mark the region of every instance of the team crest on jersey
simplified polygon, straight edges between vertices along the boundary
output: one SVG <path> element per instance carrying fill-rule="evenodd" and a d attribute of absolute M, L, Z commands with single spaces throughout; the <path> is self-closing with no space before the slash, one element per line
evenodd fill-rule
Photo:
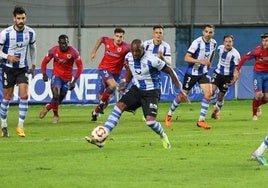
<path fill-rule="evenodd" d="M 120 52 L 122 51 L 122 48 L 117 48 L 117 51 Z"/>
<path fill-rule="evenodd" d="M 70 59 L 71 59 L 72 55 L 71 54 L 67 54 L 67 58 Z"/>

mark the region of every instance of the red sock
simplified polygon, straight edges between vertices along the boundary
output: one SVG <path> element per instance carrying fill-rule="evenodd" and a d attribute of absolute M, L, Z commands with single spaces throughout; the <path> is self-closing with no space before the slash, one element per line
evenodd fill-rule
<path fill-rule="evenodd" d="M 255 98 L 252 100 L 252 108 L 253 116 L 256 116 L 257 114 L 257 110 L 259 106 L 258 102 L 259 103 Z"/>

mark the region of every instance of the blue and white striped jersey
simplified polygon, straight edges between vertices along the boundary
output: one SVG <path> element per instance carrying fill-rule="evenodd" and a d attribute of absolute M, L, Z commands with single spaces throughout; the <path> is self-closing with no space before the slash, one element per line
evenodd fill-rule
<path fill-rule="evenodd" d="M 211 39 L 209 43 L 204 42 L 204 41 L 201 35 L 200 37 L 199 37 L 193 41 L 187 52 L 192 54 L 192 57 L 196 59 L 205 60 L 211 61 L 212 56 L 216 49 L 217 43 L 214 39 Z M 189 63 L 186 72 L 191 75 L 197 75 L 195 76 L 202 75 L 208 72 L 208 68 L 207 66 L 196 63 Z"/>
<path fill-rule="evenodd" d="M 237 66 L 241 58 L 241 57 L 238 51 L 233 47 L 232 48 L 230 51 L 226 51 L 226 50 L 224 47 L 224 45 L 220 45 L 217 49 L 217 51 L 219 56 L 219 60 L 216 68 L 214 72 L 215 72 L 221 75 L 232 75 L 234 71 L 235 67 L 236 66 Z"/>
<path fill-rule="evenodd" d="M 128 65 L 133 76 L 132 80 L 133 84 L 137 86 L 139 89 L 148 91 L 149 90 L 160 89 L 161 83 L 160 72 L 165 65 L 166 63 L 160 59 L 154 56 L 152 53 L 145 51 L 144 55 L 142 56 L 140 60 L 138 60 L 134 59 L 132 54 L 130 51 L 125 57 L 125 58 L 127 65 Z"/>
<path fill-rule="evenodd" d="M 171 62 L 171 50 L 170 46 L 167 42 L 163 41 L 162 42 L 160 45 L 156 45 L 153 43 L 153 39 L 149 39 L 151 40 L 147 40 L 143 42 L 145 50 L 150 52 L 156 56 L 158 56 L 158 51 L 162 51 L 163 53 L 163 55 L 165 59 L 171 67 L 172 60 Z"/>
<path fill-rule="evenodd" d="M 15 68 L 20 68 L 27 67 L 28 65 L 27 56 L 29 45 L 29 44 L 33 44 L 35 41 L 35 31 L 31 28 L 25 25 L 23 31 L 16 31 L 13 26 L 11 26 L 3 30 L 0 34 L 0 45 L 3 45 L 3 51 L 5 54 L 14 55 L 18 57 L 19 57 L 20 61 L 15 63 L 9 63 L 6 59 L 2 58 L 2 64 L 8 67 Z"/>

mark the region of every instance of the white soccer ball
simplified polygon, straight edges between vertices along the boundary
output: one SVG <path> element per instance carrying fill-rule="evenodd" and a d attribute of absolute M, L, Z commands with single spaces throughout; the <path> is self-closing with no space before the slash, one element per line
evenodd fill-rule
<path fill-rule="evenodd" d="M 103 126 L 96 126 L 98 127 L 94 128 L 91 134 L 94 139 L 99 142 L 104 142 L 106 138 L 107 138 L 109 133 L 108 129 Z"/>

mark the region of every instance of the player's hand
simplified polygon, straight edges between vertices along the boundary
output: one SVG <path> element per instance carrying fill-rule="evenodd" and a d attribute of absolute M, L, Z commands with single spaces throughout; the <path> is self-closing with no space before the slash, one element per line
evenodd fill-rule
<path fill-rule="evenodd" d="M 32 65 L 31 70 L 30 68 L 29 72 L 32 76 L 33 79 L 35 75 L 35 65 Z"/>
<path fill-rule="evenodd" d="M 46 82 L 48 81 L 48 77 L 46 73 L 44 74 L 43 75 L 43 81 Z"/>
<path fill-rule="evenodd" d="M 121 79 L 120 83 L 119 84 L 118 92 L 120 92 L 124 91 L 127 87 L 128 83 L 127 84 L 126 79 Z"/>
<path fill-rule="evenodd" d="M 20 59 L 16 56 L 12 55 L 8 55 L 7 58 L 8 62 L 13 63 L 20 61 L 18 60 Z"/>
<path fill-rule="evenodd" d="M 191 102 L 187 94 L 183 91 L 181 91 L 181 95 L 182 101 L 186 102 L 187 104 L 191 104 Z"/>
<path fill-rule="evenodd" d="M 75 87 L 76 81 L 74 79 L 70 84 L 68 89 L 71 90 L 73 90 Z"/>

